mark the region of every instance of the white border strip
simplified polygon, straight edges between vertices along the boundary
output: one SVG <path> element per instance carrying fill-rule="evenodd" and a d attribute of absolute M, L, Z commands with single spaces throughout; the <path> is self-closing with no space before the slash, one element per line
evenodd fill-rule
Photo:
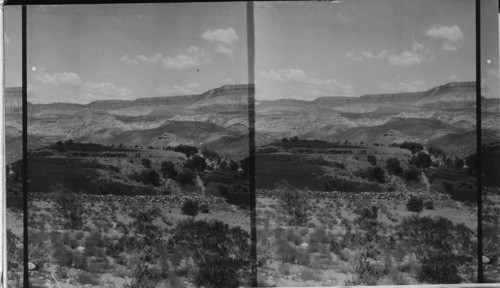
<path fill-rule="evenodd" d="M 0 248 L 1 252 L 0 261 L 0 270 L 1 278 L 0 283 L 1 287 L 7 287 L 7 251 L 6 208 L 6 190 L 5 151 L 5 118 L 4 75 L 4 31 L 3 24 L 4 0 L 0 0 L 0 74 L 0 172 L 0 236 Z"/>

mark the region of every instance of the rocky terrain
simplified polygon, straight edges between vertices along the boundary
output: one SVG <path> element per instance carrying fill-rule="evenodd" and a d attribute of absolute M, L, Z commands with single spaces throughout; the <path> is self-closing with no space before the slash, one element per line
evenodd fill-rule
<path fill-rule="evenodd" d="M 284 99 L 256 102 L 256 120 L 257 144 L 268 144 L 270 140 L 282 137 L 297 136 L 305 139 L 342 140 L 348 139 L 357 142 L 375 142 L 386 145 L 408 141 L 436 141 L 453 153 L 450 143 L 454 139 L 465 137 L 475 129 L 476 114 L 476 82 L 452 82 L 421 92 L 368 95 L 357 97 L 323 97 L 310 101 Z M 222 139 L 226 145 L 234 139 L 233 147 L 240 140 L 239 136 L 247 134 L 248 120 L 247 104 L 250 85 L 226 85 L 200 94 L 165 97 L 140 98 L 135 100 L 107 100 L 95 101 L 84 105 L 70 103 L 28 104 L 29 134 L 42 143 L 70 139 L 107 144 L 117 144 L 147 146 L 161 146 L 182 144 L 201 145 Z M 21 106 L 19 89 L 10 87 L 7 91 L 7 133 L 10 140 L 21 135 Z M 498 114 L 499 100 L 483 98 L 482 104 L 483 112 L 482 126 L 486 134 L 496 133 L 500 118 Z M 464 148 L 468 152 L 474 150 L 472 144 Z M 234 154 L 242 151 L 229 151 Z M 201 128 L 205 133 L 198 133 Z"/>

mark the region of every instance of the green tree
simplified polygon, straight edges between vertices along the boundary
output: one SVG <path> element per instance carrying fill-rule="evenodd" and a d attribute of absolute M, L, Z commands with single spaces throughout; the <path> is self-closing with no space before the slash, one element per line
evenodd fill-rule
<path fill-rule="evenodd" d="M 178 173 L 175 168 L 175 166 L 172 161 L 162 161 L 161 164 L 160 172 L 162 173 L 164 177 L 173 178 L 177 177 Z"/>
<path fill-rule="evenodd" d="M 142 165 L 146 168 L 148 169 L 151 168 L 151 160 L 146 158 L 143 158 L 142 161 Z"/>
<path fill-rule="evenodd" d="M 397 158 L 393 157 L 395 158 L 388 158 L 386 161 L 386 167 L 389 172 L 395 175 L 400 176 L 401 176 L 403 172 L 403 168 L 400 166 L 400 162 Z"/>
<path fill-rule="evenodd" d="M 376 157 L 373 155 L 368 155 L 367 157 L 367 161 L 372 165 L 376 165 L 377 163 Z"/>

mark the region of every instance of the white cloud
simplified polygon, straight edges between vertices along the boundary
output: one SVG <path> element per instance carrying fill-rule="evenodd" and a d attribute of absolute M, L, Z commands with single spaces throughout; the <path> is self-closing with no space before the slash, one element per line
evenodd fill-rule
<path fill-rule="evenodd" d="M 171 86 L 163 84 L 162 84 L 155 89 L 156 92 L 161 95 L 171 96 L 184 95 L 194 94 L 195 90 L 195 89 L 199 87 L 199 83 L 191 83 L 185 86 L 177 85 L 175 85 Z"/>
<path fill-rule="evenodd" d="M 163 59 L 163 57 L 161 53 L 158 53 L 151 57 L 148 57 L 144 55 L 139 55 L 135 56 L 138 57 L 136 58 L 144 62 L 157 63 Z"/>
<path fill-rule="evenodd" d="M 76 86 L 80 85 L 83 83 L 80 76 L 77 74 L 69 72 L 65 72 L 63 73 L 43 74 L 39 74 L 35 75 L 35 79 L 45 84 L 51 85 L 54 86 L 69 85 Z"/>
<path fill-rule="evenodd" d="M 209 62 L 209 54 L 202 49 L 191 45 L 187 48 L 185 52 L 179 54 L 174 57 L 166 57 L 161 54 L 163 53 L 158 53 L 150 57 L 143 55 L 137 55 L 134 57 L 130 57 L 129 55 L 125 55 L 120 58 L 121 61 L 130 65 L 137 64 L 140 62 L 156 64 L 154 63 L 162 63 L 165 69 L 183 70 L 190 67 L 197 66 L 205 64 Z"/>
<path fill-rule="evenodd" d="M 226 29 L 210 29 L 206 31 L 202 34 L 202 38 L 212 41 L 215 41 L 227 43 L 232 43 L 240 39 L 233 28 L 228 28 Z"/>
<path fill-rule="evenodd" d="M 291 68 L 289 69 L 273 70 L 260 72 L 260 76 L 266 79 L 274 82 L 281 83 L 284 89 L 293 89 L 297 96 L 292 98 L 298 98 L 302 99 L 311 98 L 315 98 L 325 96 L 354 96 L 354 89 L 352 85 L 341 82 L 335 79 L 321 79 L 309 78 L 302 70 L 295 68 Z M 272 94 L 265 91 L 263 91 L 267 94 Z"/>
<path fill-rule="evenodd" d="M 433 57 L 429 47 L 427 47 L 419 43 L 414 43 L 412 51 L 404 51 L 398 54 L 396 53 L 390 54 L 385 50 L 383 50 L 377 54 L 367 51 L 362 52 L 358 55 L 353 52 L 346 53 L 346 57 L 353 60 L 357 62 L 361 62 L 365 59 L 372 59 L 382 61 L 387 60 L 390 65 L 395 66 L 403 67 L 407 67 L 425 62 L 433 59 Z"/>
<path fill-rule="evenodd" d="M 345 54 L 346 58 L 348 58 L 355 61 L 356 62 L 362 62 L 363 60 L 364 59 L 360 56 L 357 56 L 355 52 L 351 51 Z"/>
<path fill-rule="evenodd" d="M 426 89 L 425 81 L 421 80 L 414 80 L 416 81 L 408 82 L 401 82 L 397 83 L 389 82 L 385 82 L 380 85 L 380 89 L 391 92 L 413 92 L 422 91 Z"/>
<path fill-rule="evenodd" d="M 181 70 L 188 68 L 205 64 L 209 62 L 209 57 L 208 53 L 201 49 L 194 46 L 190 46 L 184 54 L 179 54 L 174 57 L 169 57 L 162 60 L 163 66 L 168 69 Z"/>
<path fill-rule="evenodd" d="M 217 52 L 224 54 L 232 55 L 237 48 L 235 42 L 239 40 L 239 37 L 235 31 L 232 27 L 225 29 L 210 29 L 201 34 L 202 38 L 210 41 L 217 42 Z"/>
<path fill-rule="evenodd" d="M 100 83 L 83 81 L 78 74 L 70 72 L 66 72 L 62 73 L 54 73 L 50 74 L 46 73 L 41 73 L 34 75 L 34 79 L 45 85 L 46 89 L 42 88 L 44 90 L 63 89 L 76 99 L 85 101 L 86 100 L 94 100 L 112 98 L 121 99 L 130 95 L 130 92 L 127 88 L 115 86 L 114 84 L 107 82 Z"/>
<path fill-rule="evenodd" d="M 276 71 L 272 70 L 265 72 L 267 71 L 261 71 L 261 76 L 270 80 L 272 80 L 282 82 L 289 81 L 302 82 L 306 82 L 307 78 L 305 74 L 302 70 L 298 69 L 284 69 Z"/>
<path fill-rule="evenodd" d="M 390 65 L 403 67 L 407 67 L 425 62 L 433 59 L 432 55 L 430 51 L 429 47 L 425 47 L 424 45 L 417 43 L 413 44 L 413 51 L 405 51 L 400 54 L 392 54 L 387 56 L 387 59 Z"/>
<path fill-rule="evenodd" d="M 456 50 L 458 49 L 456 45 L 458 42 L 464 38 L 464 35 L 460 28 L 456 25 L 454 25 L 449 27 L 445 26 L 434 26 L 426 32 L 426 35 L 430 36 L 434 38 L 443 40 L 441 46 L 441 50 L 450 51 Z"/>
<path fill-rule="evenodd" d="M 426 32 L 426 35 L 439 39 L 442 39 L 447 40 L 452 42 L 456 42 L 462 39 L 463 39 L 464 35 L 460 28 L 456 25 L 454 25 L 449 27 L 445 26 L 434 26 Z"/>
<path fill-rule="evenodd" d="M 131 58 L 129 55 L 124 55 L 120 58 L 120 62 L 121 61 L 127 64 L 131 65 L 135 64 L 138 64 L 138 60 L 136 59 Z"/>

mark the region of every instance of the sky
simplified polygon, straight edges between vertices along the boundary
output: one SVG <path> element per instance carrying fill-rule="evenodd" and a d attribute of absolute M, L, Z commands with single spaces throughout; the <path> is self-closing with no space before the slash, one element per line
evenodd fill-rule
<path fill-rule="evenodd" d="M 308 100 L 326 96 L 357 96 L 371 94 L 423 91 L 449 82 L 460 81 L 475 81 L 476 50 L 475 23 L 475 2 L 470 0 L 441 0 L 437 1 L 401 0 L 351 0 L 340 3 L 319 2 L 255 3 L 256 73 L 256 97 L 262 99 L 290 98 Z"/>
<path fill-rule="evenodd" d="M 499 51 L 499 13 L 498 0 L 483 0 L 481 3 L 481 20 L 480 24 L 481 32 L 481 79 L 482 87 L 481 87 L 483 96 L 491 98 L 500 98 Z"/>
<path fill-rule="evenodd" d="M 423 91 L 452 81 L 475 81 L 476 50 L 475 43 L 475 8 L 473 0 L 348 0 L 341 3 L 315 2 L 256 2 L 254 7 L 255 23 L 255 73 L 256 95 L 257 100 L 288 98 L 308 100 L 326 96 L 358 96 L 369 94 Z M 104 99 L 132 99 L 147 97 L 196 94 L 227 84 L 244 84 L 248 83 L 247 64 L 246 3 L 171 3 L 167 4 L 73 5 L 28 6 L 28 85 L 29 101 L 35 103 L 65 102 L 84 103 Z M 496 0 L 482 1 L 481 42 L 483 96 L 499 97 L 498 38 L 498 4 Z M 21 86 L 21 11 L 19 7 L 5 6 L 6 86 Z"/>
<path fill-rule="evenodd" d="M 170 3 L 166 4 L 132 4 L 28 6 L 27 15 L 28 101 L 35 103 L 63 102 L 88 103 L 95 100 L 114 99 L 133 99 L 145 97 L 197 94 L 223 85 L 248 83 L 246 19 L 246 3 Z M 7 84 L 20 85 L 20 79 L 11 76 Z M 13 65 L 7 65 L 7 70 L 17 70 Z M 9 38 L 14 37 L 14 32 L 6 31 Z"/>

